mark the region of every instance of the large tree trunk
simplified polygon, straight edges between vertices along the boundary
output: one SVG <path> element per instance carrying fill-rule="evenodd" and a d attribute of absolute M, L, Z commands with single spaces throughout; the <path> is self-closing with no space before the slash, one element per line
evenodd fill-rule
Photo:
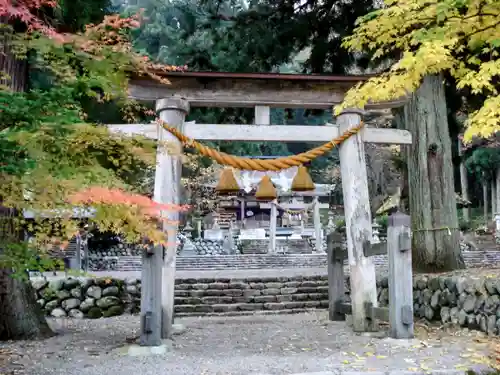
<path fill-rule="evenodd" d="M 48 325 L 44 315 L 36 301 L 34 290 L 30 284 L 12 276 L 12 270 L 0 269 L 0 340 L 35 339 L 50 337 L 53 333 Z"/>
<path fill-rule="evenodd" d="M 53 334 L 44 316 L 35 299 L 35 295 L 31 284 L 20 279 L 12 277 L 12 269 L 0 269 L 0 340 L 43 338 Z M 26 61 L 19 61 L 10 53 L 9 42 L 9 36 L 4 29 L 2 33 L 2 53 L 0 59 L 0 71 L 3 77 L 8 74 L 9 80 L 2 80 L 1 84 L 6 85 L 16 91 L 22 91 L 26 89 L 27 81 L 27 66 Z M 0 250 L 9 243 L 23 240 L 22 234 L 15 228 L 12 216 L 13 211 L 0 206 Z M 5 20 L 0 19 L 0 23 Z"/>
<path fill-rule="evenodd" d="M 409 185 L 409 198 L 413 236 L 413 262 L 415 270 L 431 272 L 453 270 L 465 267 L 459 244 L 459 234 L 453 171 L 451 146 L 447 118 L 447 110 L 442 76 L 429 76 L 424 79 L 421 86 L 412 96 L 404 108 L 404 120 L 407 129 L 411 131 L 413 138 L 413 143 L 407 150 L 407 158 Z"/>

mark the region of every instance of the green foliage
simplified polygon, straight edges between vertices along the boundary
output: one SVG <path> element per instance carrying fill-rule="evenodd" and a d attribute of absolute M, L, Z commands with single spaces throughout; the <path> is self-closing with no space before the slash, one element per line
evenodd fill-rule
<path fill-rule="evenodd" d="M 266 72 L 283 70 L 286 63 L 290 72 L 306 71 L 310 72 L 343 74 L 356 60 L 353 55 L 340 47 L 341 39 L 353 30 L 356 18 L 366 13 L 372 6 L 370 1 L 346 2 L 331 0 L 326 2 L 312 1 L 302 5 L 299 1 L 272 1 L 254 2 L 190 0 L 163 1 L 159 0 L 139 0 L 136 5 L 125 10 L 129 14 L 140 8 L 145 8 L 146 23 L 133 33 L 135 47 L 158 61 L 171 64 L 187 64 L 191 71 Z M 224 152 L 238 155 L 265 156 L 289 155 L 306 151 L 314 145 L 299 142 L 290 144 L 265 142 L 221 142 L 212 144 Z M 190 119 L 202 123 L 253 123 L 253 111 L 248 109 L 196 109 L 189 114 Z M 272 109 L 271 114 L 271 124 L 323 124 L 331 119 L 331 111 L 288 110 Z M 336 151 L 314 161 L 310 167 L 312 177 L 318 183 L 331 183 L 324 172 L 328 168 L 338 163 L 338 155 Z M 306 56 L 297 58 L 303 63 L 294 63 L 298 54 Z"/>
<path fill-rule="evenodd" d="M 472 222 L 461 219 L 459 222 L 459 227 L 460 231 L 465 232 L 471 231 L 472 227 L 471 223 Z"/>
<path fill-rule="evenodd" d="M 42 254 L 35 248 L 26 242 L 20 242 L 18 243 L 9 243 L 3 246 L 0 255 L 0 268 L 4 268 L 13 269 L 15 272 L 11 275 L 19 279 L 27 279 L 28 275 L 25 271 L 28 270 L 38 272 L 45 272 L 63 268 L 63 264 L 60 260 L 51 258 L 46 254 Z"/>
<path fill-rule="evenodd" d="M 469 173 L 473 174 L 477 179 L 486 180 L 490 180 L 494 178 L 497 169 L 500 164 L 500 149 L 496 148 L 480 147 L 482 148 L 476 148 L 472 153 L 469 158 L 466 158 L 465 165 Z"/>
<path fill-rule="evenodd" d="M 86 25 L 102 22 L 104 15 L 109 14 L 113 9 L 111 2 L 111 0 L 58 0 L 58 5 L 54 12 L 55 17 L 54 22 L 57 30 L 65 32 L 79 32 L 83 31 Z"/>
<path fill-rule="evenodd" d="M 386 214 L 375 217 L 377 218 L 376 219 L 376 223 L 380 226 L 383 231 L 387 231 L 388 225 L 389 216 Z"/>

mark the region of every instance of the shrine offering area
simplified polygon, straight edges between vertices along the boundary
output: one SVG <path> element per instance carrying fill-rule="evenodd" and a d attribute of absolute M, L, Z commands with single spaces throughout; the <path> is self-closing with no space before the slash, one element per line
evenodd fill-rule
<path fill-rule="evenodd" d="M 278 314 L 295 313 L 328 308 L 328 281 L 326 276 L 314 275 L 310 276 L 225 278 L 188 278 L 175 280 L 175 317 L 216 315 L 235 316 L 254 314 Z M 500 330 L 500 272 L 493 270 L 488 272 L 469 270 L 474 276 L 466 276 L 462 273 L 437 275 L 415 275 L 413 281 L 413 306 L 416 318 L 425 318 L 430 321 L 439 321 L 443 323 L 451 323 L 490 334 L 498 334 Z M 141 280 L 134 278 L 123 279 L 113 278 L 67 278 L 48 282 L 43 280 L 36 280 L 32 282 L 35 288 L 38 302 L 48 315 L 54 317 L 90 318 L 92 319 L 139 312 L 140 306 Z M 386 307 L 389 303 L 388 278 L 381 276 L 377 280 L 377 291 L 379 304 Z M 347 277 L 346 282 L 346 302 L 349 302 L 349 281 Z"/>

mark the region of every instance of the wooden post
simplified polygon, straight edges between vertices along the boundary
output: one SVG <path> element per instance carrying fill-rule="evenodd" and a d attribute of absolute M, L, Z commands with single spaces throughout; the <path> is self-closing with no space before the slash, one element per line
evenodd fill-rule
<path fill-rule="evenodd" d="M 488 213 L 489 209 L 488 198 L 488 186 L 487 182 L 484 171 L 483 173 L 482 187 L 483 193 L 483 207 L 484 225 L 487 226 L 488 224 Z"/>
<path fill-rule="evenodd" d="M 463 199 L 469 201 L 468 186 L 467 171 L 464 163 L 461 158 L 460 164 L 460 177 L 462 196 Z M 470 208 L 466 205 L 462 210 L 462 217 L 465 222 L 470 222 Z M 458 141 L 458 151 L 460 158 L 463 154 L 463 146 L 460 138 Z"/>
<path fill-rule="evenodd" d="M 496 171 L 496 182 L 495 186 L 496 190 L 496 199 L 497 203 L 496 204 L 496 208 L 497 212 L 495 213 L 500 213 L 500 167 L 498 167 Z"/>
<path fill-rule="evenodd" d="M 392 338 L 405 339 L 414 337 L 413 310 L 413 290 L 412 267 L 411 249 L 410 226 L 410 216 L 397 212 L 389 217 L 387 240 L 387 246 L 389 269 L 389 311 L 390 335 Z"/>
<path fill-rule="evenodd" d="M 338 306 L 342 303 L 345 296 L 344 256 L 343 252 L 342 243 L 343 238 L 341 234 L 337 232 L 328 233 L 327 240 L 328 261 L 327 265 L 328 269 L 328 283 L 329 305 L 329 320 L 334 321 L 341 321 L 345 320 L 345 314 L 340 313 Z"/>
<path fill-rule="evenodd" d="M 370 258 L 365 257 L 363 250 L 367 243 L 371 242 L 372 237 L 371 216 L 364 145 L 362 135 L 359 133 L 352 136 L 341 144 L 339 149 L 341 176 L 343 191 L 348 256 L 350 269 L 350 290 L 352 303 L 353 321 L 353 331 L 360 332 L 377 331 L 377 325 L 376 320 L 370 319 L 365 310 L 365 306 L 370 303 L 374 307 L 378 307 L 375 271 L 374 264 Z M 345 131 L 360 124 L 362 111 L 356 110 L 345 110 L 337 119 L 337 123 L 341 132 Z"/>
<path fill-rule="evenodd" d="M 277 216 L 277 205 L 276 207 L 277 202 L 278 201 L 274 200 L 270 203 L 271 210 L 270 208 L 270 220 L 269 241 L 269 253 L 274 254 L 276 251 L 276 238 Z"/>
<path fill-rule="evenodd" d="M 315 233 L 316 240 L 315 238 L 316 252 L 321 252 L 323 251 L 322 240 L 322 233 L 321 229 L 322 229 L 321 223 L 320 210 L 319 200 L 317 196 L 314 197 L 313 206 L 313 217 Z"/>
<path fill-rule="evenodd" d="M 81 235 L 79 232 L 76 236 L 76 250 L 75 255 L 76 259 L 76 263 L 75 267 L 77 272 L 81 272 L 82 270 L 81 249 L 82 251 L 82 240 Z"/>
<path fill-rule="evenodd" d="M 170 204 L 180 204 L 181 172 L 182 166 L 181 162 L 182 146 L 178 140 L 164 129 L 160 128 L 158 138 L 162 143 L 158 148 L 155 179 L 154 200 L 159 203 Z M 176 250 L 177 224 L 170 227 L 164 226 L 163 230 L 168 231 L 167 247 L 164 258 L 162 274 L 162 294 L 161 298 L 162 304 L 162 339 L 171 338 L 173 333 L 172 328 L 173 318 Z M 161 120 L 176 128 L 182 132 L 185 117 L 189 110 L 189 103 L 184 99 L 176 97 L 157 100 L 156 110 Z M 177 211 L 169 211 L 162 214 L 171 221 L 179 221 L 179 215 Z"/>
<path fill-rule="evenodd" d="M 161 303 L 162 275 L 163 251 L 162 246 L 151 246 L 144 250 L 142 255 L 141 294 L 140 329 L 140 344 L 144 346 L 159 346 L 161 343 L 161 331 L 162 307 Z"/>
<path fill-rule="evenodd" d="M 491 207 L 492 213 L 491 211 L 492 216 L 492 220 L 495 220 L 495 215 L 497 211 L 496 202 L 497 204 L 496 189 L 496 178 L 492 178 L 490 186 L 491 186 Z"/>
<path fill-rule="evenodd" d="M 254 124 L 263 125 L 270 125 L 270 107 L 266 106 L 255 106 L 254 113 L 255 118 L 254 120 Z"/>

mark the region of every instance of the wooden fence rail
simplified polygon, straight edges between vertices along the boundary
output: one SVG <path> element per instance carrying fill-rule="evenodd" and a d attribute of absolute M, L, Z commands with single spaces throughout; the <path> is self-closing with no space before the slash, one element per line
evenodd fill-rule
<path fill-rule="evenodd" d="M 414 338 L 413 305 L 413 290 L 410 227 L 410 216 L 397 212 L 389 217 L 387 236 L 387 242 L 374 244 L 366 241 L 363 245 L 363 252 L 365 257 L 388 254 L 389 273 L 388 277 L 389 287 L 389 307 L 379 307 L 371 303 L 364 303 L 363 307 L 366 318 L 371 321 L 366 327 L 377 327 L 376 320 L 388 321 L 390 325 L 389 335 L 394 338 Z M 348 253 L 344 246 L 344 239 L 341 233 L 335 232 L 328 235 L 327 239 L 328 259 L 329 307 L 329 319 L 333 321 L 340 321 L 345 320 L 346 315 L 356 314 L 355 307 L 350 303 L 345 302 L 346 291 L 344 269 L 344 260 L 348 258 Z"/>

